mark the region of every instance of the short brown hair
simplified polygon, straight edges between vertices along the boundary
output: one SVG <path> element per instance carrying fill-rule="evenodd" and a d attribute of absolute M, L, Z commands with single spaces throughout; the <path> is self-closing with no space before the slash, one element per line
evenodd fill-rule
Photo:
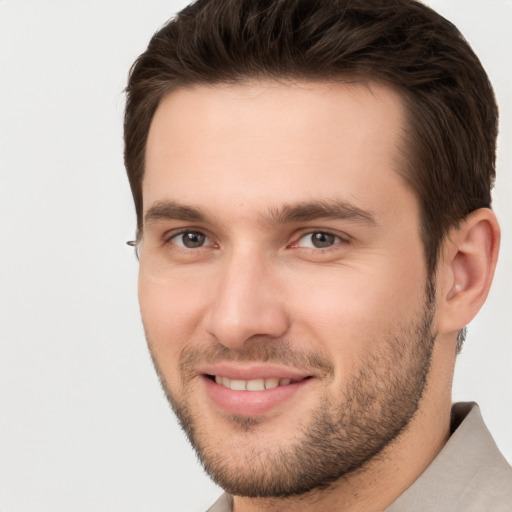
<path fill-rule="evenodd" d="M 135 203 L 139 235 L 142 230 L 142 185 L 147 137 L 152 119 L 162 97 L 170 90 L 196 84 L 235 83 L 252 79 L 294 79 L 378 81 L 391 85 L 401 92 L 407 112 L 407 134 L 403 146 L 407 164 L 399 171 L 416 194 L 420 203 L 422 236 L 429 275 L 435 273 L 440 246 L 447 231 L 475 209 L 490 206 L 490 193 L 495 177 L 495 150 L 498 112 L 492 88 L 480 61 L 455 26 L 431 9 L 414 0 L 199 0 L 184 9 L 153 36 L 146 51 L 135 61 L 129 76 L 125 117 L 125 163 Z"/>

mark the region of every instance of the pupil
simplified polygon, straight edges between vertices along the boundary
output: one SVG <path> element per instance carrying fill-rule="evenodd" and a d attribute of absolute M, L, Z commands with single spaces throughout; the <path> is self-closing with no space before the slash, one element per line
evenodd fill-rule
<path fill-rule="evenodd" d="M 318 248 L 323 248 L 331 246 L 334 242 L 334 235 L 318 232 L 320 233 L 314 233 L 312 239 L 313 245 Z"/>
<path fill-rule="evenodd" d="M 203 234 L 195 232 L 188 232 L 183 235 L 183 244 L 188 248 L 195 248 L 200 247 L 204 244 L 205 236 Z"/>

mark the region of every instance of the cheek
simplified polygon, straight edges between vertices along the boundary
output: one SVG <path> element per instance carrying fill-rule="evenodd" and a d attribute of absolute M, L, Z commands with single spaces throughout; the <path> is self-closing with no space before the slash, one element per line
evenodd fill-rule
<path fill-rule="evenodd" d="M 424 301 L 424 282 L 422 270 L 417 266 L 403 269 L 391 264 L 385 266 L 381 264 L 364 267 L 326 269 L 325 275 L 319 273 L 302 283 L 307 291 L 300 294 L 296 291 L 290 294 L 301 299 L 295 301 L 295 317 L 301 334 L 298 338 L 317 340 L 320 345 L 319 349 L 329 354 L 342 373 L 353 373 L 368 356 L 368 354 L 378 350 L 381 340 L 386 339 L 393 333 L 416 316 Z"/>
<path fill-rule="evenodd" d="M 173 375 L 177 373 L 173 370 L 177 364 L 183 348 L 199 337 L 197 330 L 204 311 L 199 298 L 205 295 L 198 288 L 198 284 L 194 279 L 190 280 L 170 279 L 163 280 L 147 274 L 141 266 L 138 285 L 139 305 L 149 347 L 161 370 L 167 375 Z"/>

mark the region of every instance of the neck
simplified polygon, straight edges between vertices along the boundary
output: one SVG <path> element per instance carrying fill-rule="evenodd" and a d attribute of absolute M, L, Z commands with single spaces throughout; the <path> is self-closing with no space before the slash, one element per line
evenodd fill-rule
<path fill-rule="evenodd" d="M 360 469 L 342 477 L 326 489 L 315 489 L 303 495 L 284 498 L 248 498 L 236 496 L 234 500 L 234 512 L 290 512 L 298 510 L 307 510 L 311 512 L 330 510 L 348 512 L 382 512 L 398 498 L 425 470 L 442 448 L 448 439 L 450 433 L 451 387 L 453 364 L 449 367 L 445 362 L 456 360 L 450 343 L 443 343 L 438 341 L 435 347 L 427 386 L 416 414 L 406 428 L 380 453 Z M 442 365 L 435 362 L 441 361 Z"/>

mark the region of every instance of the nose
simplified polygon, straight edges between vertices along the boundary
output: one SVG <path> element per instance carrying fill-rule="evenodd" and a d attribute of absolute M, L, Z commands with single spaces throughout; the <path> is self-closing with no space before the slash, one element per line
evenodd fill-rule
<path fill-rule="evenodd" d="M 289 318 L 276 279 L 272 277 L 271 266 L 260 258 L 246 254 L 234 255 L 225 262 L 218 279 L 216 288 L 213 292 L 213 299 L 205 318 L 207 331 L 220 343 L 228 348 L 237 349 L 241 348 L 253 338 L 258 337 L 277 338 L 283 336 L 289 328 Z"/>

